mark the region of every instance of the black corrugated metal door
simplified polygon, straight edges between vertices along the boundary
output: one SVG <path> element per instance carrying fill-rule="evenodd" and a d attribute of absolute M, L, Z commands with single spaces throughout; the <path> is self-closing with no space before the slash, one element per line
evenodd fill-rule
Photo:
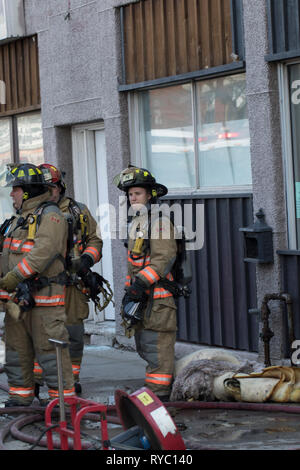
<path fill-rule="evenodd" d="M 197 204 L 204 204 L 204 244 L 201 250 L 191 251 L 193 268 L 192 294 L 188 300 L 180 298 L 178 305 L 178 340 L 250 351 L 258 351 L 258 324 L 256 316 L 249 315 L 248 310 L 256 307 L 256 272 L 254 263 L 244 263 L 243 239 L 239 228 L 253 224 L 252 199 L 249 195 L 234 195 L 232 196 L 212 196 L 199 199 L 191 199 L 169 200 L 170 204 L 178 203 L 182 205 L 188 204 L 192 205 L 194 213 Z"/>

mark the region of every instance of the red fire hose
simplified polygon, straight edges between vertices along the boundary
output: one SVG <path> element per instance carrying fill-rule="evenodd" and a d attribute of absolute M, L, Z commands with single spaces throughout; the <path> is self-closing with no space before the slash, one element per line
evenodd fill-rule
<path fill-rule="evenodd" d="M 0 450 L 6 450 L 4 442 L 10 433 L 14 438 L 27 443 L 35 445 L 38 441 L 38 446 L 43 447 L 47 447 L 47 442 L 46 438 L 37 439 L 39 437 L 27 434 L 21 430 L 24 426 L 40 421 L 44 421 L 45 408 L 32 405 L 32 406 L 20 407 L 0 408 L 0 415 L 20 414 L 21 415 L 13 420 L 0 430 Z M 281 412 L 291 414 L 300 414 L 300 406 L 287 404 L 232 402 L 206 402 L 200 401 L 184 402 L 169 402 L 162 404 L 167 408 L 199 410 L 204 409 L 242 410 L 250 411 L 277 412 Z M 107 407 L 107 422 L 121 425 L 119 417 L 115 415 L 117 406 L 111 405 Z M 84 418 L 93 421 L 98 421 L 100 417 L 96 414 L 88 413 Z M 84 442 L 82 447 L 85 449 L 91 448 L 92 444 Z M 0 384 L 0 388 L 5 391 L 8 391 L 8 387 Z M 55 440 L 55 447 L 60 449 L 60 442 Z M 0 369 L 0 374 L 4 370 Z"/>

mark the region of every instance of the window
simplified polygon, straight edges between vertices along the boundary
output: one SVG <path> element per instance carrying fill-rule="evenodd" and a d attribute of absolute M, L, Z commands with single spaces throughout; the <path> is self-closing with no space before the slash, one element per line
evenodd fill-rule
<path fill-rule="evenodd" d="M 0 118 L 0 163 L 1 165 L 12 162 L 29 162 L 38 165 L 44 162 L 43 142 L 41 116 L 40 113 L 28 113 L 21 115 L 17 115 L 10 117 Z"/>
<path fill-rule="evenodd" d="M 42 127 L 41 118 L 40 114 L 28 114 L 17 117 L 17 133 L 18 137 L 19 159 L 20 162 L 29 162 L 38 165 L 44 162 L 43 150 L 43 146 Z"/>
<path fill-rule="evenodd" d="M 40 113 L 28 113 L 21 115 L 15 115 L 11 117 L 6 117 L 0 118 L 0 177 L 6 169 L 6 164 L 10 163 L 29 162 L 38 165 L 44 162 L 43 145 L 41 117 Z M 13 210 L 10 196 L 11 188 L 0 187 L 0 194 L 1 201 L 0 208 L 0 223 L 11 216 Z"/>
<path fill-rule="evenodd" d="M 285 67 L 280 67 L 280 71 L 282 99 L 282 104 L 283 130 L 282 134 L 284 143 L 284 151 L 286 159 L 286 188 L 289 229 L 289 249 L 300 249 L 300 157 L 300 138 L 299 134 L 300 118 L 300 64 L 292 64 Z"/>
<path fill-rule="evenodd" d="M 12 145 L 11 124 L 11 120 L 8 118 L 2 118 L 4 119 L 0 119 L 0 160 L 1 164 L 5 164 L 9 163 L 13 161 L 12 150 Z"/>
<path fill-rule="evenodd" d="M 207 187 L 245 185 L 251 184 L 251 168 L 249 131 L 244 77 L 237 75 L 210 80 L 197 83 L 197 133 L 199 164 L 199 177 L 200 187 Z"/>
<path fill-rule="evenodd" d="M 131 96 L 131 111 L 133 119 L 131 133 L 131 148 L 135 163 L 147 168 L 164 184 L 171 189 L 212 190 L 219 188 L 233 188 L 249 186 L 252 182 L 251 173 L 249 128 L 248 124 L 245 74 L 235 75 L 162 88 L 137 92 Z"/>

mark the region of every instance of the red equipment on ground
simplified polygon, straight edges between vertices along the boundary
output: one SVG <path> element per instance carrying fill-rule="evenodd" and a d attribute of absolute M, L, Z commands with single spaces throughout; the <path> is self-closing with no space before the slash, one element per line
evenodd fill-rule
<path fill-rule="evenodd" d="M 56 405 L 61 405 L 59 399 L 52 400 L 46 408 L 45 417 L 45 423 L 47 427 L 47 444 L 48 450 L 54 450 L 53 433 L 58 433 L 60 437 L 60 449 L 69 450 L 69 439 L 73 440 L 72 450 L 82 450 L 81 433 L 80 429 L 81 421 L 87 413 L 100 413 L 102 450 L 186 450 L 183 440 L 171 416 L 163 404 L 155 394 L 144 386 L 130 395 L 121 390 L 115 392 L 116 410 L 124 431 L 110 440 L 108 435 L 107 418 L 107 406 L 77 397 L 64 398 L 64 404 L 70 405 L 70 419 L 72 428 L 67 427 L 67 422 L 62 412 L 59 423 L 53 424 L 51 417 Z"/>
<path fill-rule="evenodd" d="M 118 450 L 123 449 L 147 450 L 151 449 L 158 450 L 186 450 L 185 445 L 175 424 L 167 410 L 157 396 L 149 388 L 144 387 L 129 395 L 120 390 L 115 391 L 116 410 L 125 431 L 109 441 L 107 422 L 107 406 L 80 398 L 76 396 L 64 398 L 63 389 L 62 359 L 61 354 L 63 348 L 67 347 L 67 343 L 53 339 L 48 340 L 55 345 L 57 358 L 58 380 L 58 386 L 59 398 L 52 400 L 48 405 L 45 412 L 45 418 L 47 429 L 47 442 L 48 450 L 54 450 L 53 431 L 59 432 L 60 438 L 60 446 L 62 450 L 69 450 L 69 438 L 73 438 L 73 450 L 82 450 L 80 427 L 82 418 L 88 413 L 100 412 L 102 445 L 102 450 Z M 53 424 L 51 419 L 52 411 L 56 405 L 59 405 L 60 420 L 58 424 Z M 66 404 L 70 405 L 72 429 L 68 428 L 65 409 Z"/>
<path fill-rule="evenodd" d="M 152 450 L 186 450 L 183 440 L 171 416 L 163 404 L 155 394 L 149 388 L 143 387 L 130 395 L 118 389 L 115 394 L 116 408 L 119 417 L 124 429 L 127 430 L 137 427 L 137 432 L 142 430 L 143 434 L 141 438 L 146 440 Z M 116 445 L 118 440 L 116 437 L 115 441 Z"/>
<path fill-rule="evenodd" d="M 59 404 L 59 399 L 52 400 L 47 407 L 45 413 L 45 422 L 48 430 L 47 433 L 47 444 L 48 450 L 54 450 L 53 436 L 53 432 L 58 432 L 60 436 L 61 448 L 63 450 L 69 450 L 68 438 L 73 438 L 73 450 L 82 450 L 80 427 L 82 418 L 88 413 L 96 412 L 100 412 L 101 426 L 101 434 L 103 450 L 108 450 L 109 446 L 109 442 L 107 426 L 107 406 L 77 397 L 64 398 L 65 403 L 70 404 L 71 420 L 73 429 L 67 428 L 67 420 L 60 420 L 57 426 L 53 425 L 51 418 L 52 412 L 55 406 Z M 78 411 L 78 404 L 82 407 Z"/>

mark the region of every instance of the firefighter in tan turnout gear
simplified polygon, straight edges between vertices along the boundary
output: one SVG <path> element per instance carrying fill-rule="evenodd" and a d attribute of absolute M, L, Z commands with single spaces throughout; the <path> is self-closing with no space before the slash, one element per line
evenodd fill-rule
<path fill-rule="evenodd" d="M 35 356 L 43 370 L 46 383 L 48 387 L 49 399 L 58 398 L 58 384 L 55 346 L 48 339 L 68 341 L 68 333 L 65 327 L 64 288 L 64 260 L 67 242 L 67 224 L 57 205 L 49 202 L 50 194 L 41 171 L 36 166 L 26 163 L 10 167 L 7 173 L 5 186 L 12 186 L 11 197 L 17 214 L 1 226 L 2 255 L 1 260 L 2 277 L 0 281 L 0 297 L 6 305 L 5 326 L 6 359 L 5 366 L 9 387 L 9 399 L 5 406 L 30 405 L 34 398 L 34 380 L 33 365 Z M 62 354 L 64 389 L 64 396 L 69 397 L 75 394 L 71 363 L 68 349 L 63 349 Z M 10 315 L 8 307 L 10 303 L 19 307 L 19 318 Z"/>
<path fill-rule="evenodd" d="M 176 307 L 172 293 L 162 284 L 165 279 L 172 281 L 171 269 L 176 259 L 177 246 L 174 234 L 174 227 L 168 216 L 161 216 L 153 210 L 158 197 L 165 195 L 167 191 L 166 187 L 157 183 L 149 171 L 134 167 L 128 167 L 115 179 L 115 183 L 121 190 L 126 192 L 133 217 L 128 230 L 128 272 L 125 289 L 126 293 L 123 299 L 122 312 L 126 334 L 130 336 L 134 334 L 137 351 L 142 358 L 147 362 L 146 370 L 145 385 L 160 397 L 162 401 L 167 401 L 169 397 L 173 378 L 174 358 L 174 349 L 176 337 Z"/>
<path fill-rule="evenodd" d="M 78 274 L 78 276 L 84 280 L 89 288 L 93 288 L 93 277 L 89 278 L 91 274 L 90 268 L 102 258 L 102 247 L 103 243 L 97 232 L 97 224 L 87 207 L 83 204 L 75 201 L 71 198 L 65 196 L 66 186 L 61 173 L 56 167 L 50 164 L 43 164 L 38 167 L 42 170 L 45 180 L 52 184 L 51 189 L 52 194 L 50 199 L 58 204 L 61 211 L 68 220 L 69 230 L 69 239 L 72 238 L 72 246 L 68 246 L 68 268 Z M 66 326 L 69 333 L 69 347 L 75 383 L 75 390 L 77 394 L 81 394 L 81 385 L 79 381 L 79 377 L 83 354 L 84 344 L 84 327 L 83 320 L 87 318 L 89 314 L 88 298 L 74 285 L 69 281 L 66 290 L 66 303 L 65 301 L 67 319 Z"/>

